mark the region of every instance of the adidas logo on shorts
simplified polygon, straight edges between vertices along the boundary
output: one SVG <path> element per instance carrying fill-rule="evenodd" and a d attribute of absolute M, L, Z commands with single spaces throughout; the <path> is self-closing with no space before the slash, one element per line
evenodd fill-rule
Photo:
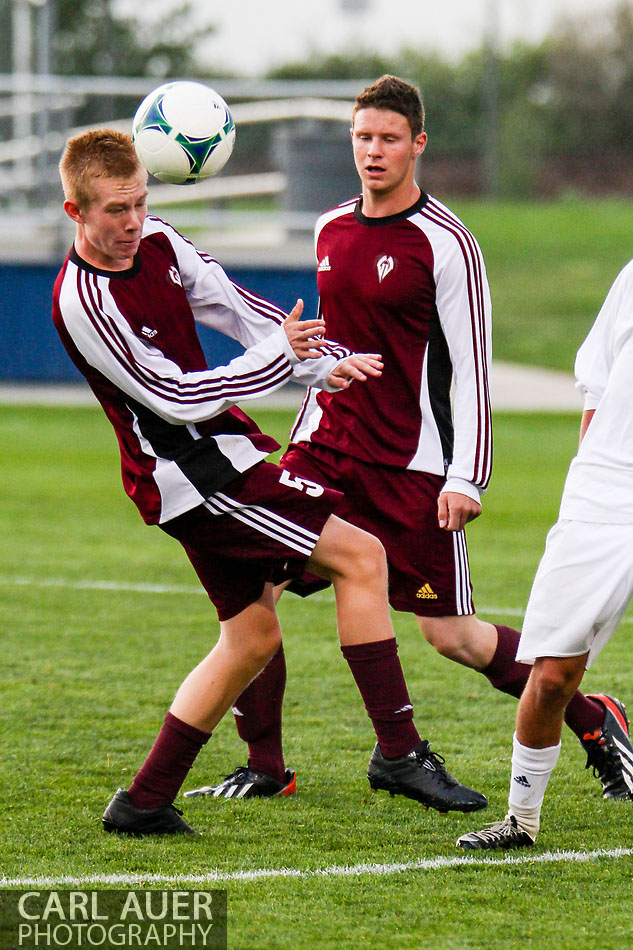
<path fill-rule="evenodd" d="M 426 582 L 417 592 L 416 597 L 420 599 L 438 599 L 437 595 L 433 590 L 430 584 Z"/>

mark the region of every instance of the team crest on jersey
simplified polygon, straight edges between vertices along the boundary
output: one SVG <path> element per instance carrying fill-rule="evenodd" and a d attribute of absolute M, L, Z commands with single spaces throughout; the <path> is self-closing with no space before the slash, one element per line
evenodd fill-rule
<path fill-rule="evenodd" d="M 171 265 L 168 270 L 168 274 L 173 283 L 178 286 L 182 287 L 182 281 L 180 273 L 175 265 Z"/>
<path fill-rule="evenodd" d="M 392 256 L 383 255 L 377 260 L 376 264 L 379 282 L 381 282 L 386 278 L 388 274 L 392 272 L 394 268 L 394 260 Z"/>

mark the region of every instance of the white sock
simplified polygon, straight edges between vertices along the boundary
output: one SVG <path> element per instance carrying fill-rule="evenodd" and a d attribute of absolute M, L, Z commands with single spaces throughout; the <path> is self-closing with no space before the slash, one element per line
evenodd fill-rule
<path fill-rule="evenodd" d="M 539 830 L 541 808 L 549 779 L 559 757 L 561 746 L 560 742 L 555 746 L 539 749 L 524 746 L 518 740 L 515 733 L 513 739 L 512 769 L 508 804 L 510 814 L 514 815 L 520 828 L 525 831 L 534 839 Z"/>

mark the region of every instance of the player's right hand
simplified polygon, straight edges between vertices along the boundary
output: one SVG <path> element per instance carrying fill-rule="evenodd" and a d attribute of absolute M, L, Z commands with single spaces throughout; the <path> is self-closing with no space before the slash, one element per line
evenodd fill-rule
<path fill-rule="evenodd" d="M 299 298 L 296 304 L 284 322 L 283 326 L 290 344 L 296 356 L 301 360 L 320 357 L 325 330 L 325 321 L 319 319 L 313 320 L 300 320 L 303 309 L 303 300 Z"/>
<path fill-rule="evenodd" d="M 440 528 L 447 531 L 460 531 L 470 522 L 480 516 L 482 509 L 481 504 L 468 496 L 458 492 L 443 492 L 438 497 L 438 523 Z"/>
<path fill-rule="evenodd" d="M 380 354 L 352 354 L 351 356 L 341 361 L 328 376 L 328 384 L 338 389 L 347 389 L 355 379 L 365 382 L 369 376 L 379 377 L 382 373 L 384 365 Z"/>

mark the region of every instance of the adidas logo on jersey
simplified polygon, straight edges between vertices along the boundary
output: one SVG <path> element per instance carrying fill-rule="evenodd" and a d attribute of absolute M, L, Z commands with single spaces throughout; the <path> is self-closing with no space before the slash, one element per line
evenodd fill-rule
<path fill-rule="evenodd" d="M 317 268 L 318 272 L 331 271 L 331 266 L 329 260 L 329 255 L 326 255 L 319 263 Z"/>
<path fill-rule="evenodd" d="M 437 594 L 433 590 L 430 584 L 426 583 L 417 592 L 416 597 L 420 599 L 438 599 Z"/>
<path fill-rule="evenodd" d="M 151 339 L 157 335 L 158 331 L 145 325 L 144 325 L 141 330 L 142 335 L 146 338 Z"/>

